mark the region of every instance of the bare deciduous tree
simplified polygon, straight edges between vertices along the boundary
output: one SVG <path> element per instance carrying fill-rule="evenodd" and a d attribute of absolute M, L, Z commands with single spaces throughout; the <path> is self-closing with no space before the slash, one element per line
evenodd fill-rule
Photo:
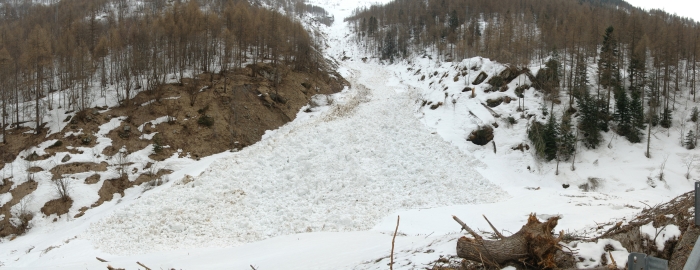
<path fill-rule="evenodd" d="M 54 189 L 56 193 L 62 201 L 67 202 L 70 198 L 71 182 L 72 181 L 68 178 L 63 177 L 58 179 L 52 180 L 52 182 Z"/>

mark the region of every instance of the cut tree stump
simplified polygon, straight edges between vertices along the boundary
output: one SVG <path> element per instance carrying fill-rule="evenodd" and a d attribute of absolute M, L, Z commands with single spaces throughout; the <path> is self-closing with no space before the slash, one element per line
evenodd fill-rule
<path fill-rule="evenodd" d="M 567 252 L 563 252 L 559 243 L 563 234 L 562 232 L 559 237 L 555 238 L 552 232 L 558 221 L 559 217 L 553 217 L 544 222 L 540 222 L 533 213 L 531 214 L 526 225 L 513 235 L 496 240 L 485 240 L 478 235 L 459 219 L 453 216 L 456 221 L 462 225 L 462 228 L 468 231 L 474 238 L 462 237 L 458 239 L 456 251 L 459 257 L 469 260 L 482 263 L 488 267 L 498 267 L 509 262 L 514 262 L 531 267 L 542 269 L 566 268 L 573 267 L 574 263 L 573 256 Z"/>

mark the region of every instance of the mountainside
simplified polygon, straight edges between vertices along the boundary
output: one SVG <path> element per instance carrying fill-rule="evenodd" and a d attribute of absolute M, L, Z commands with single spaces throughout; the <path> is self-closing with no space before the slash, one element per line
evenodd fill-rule
<path fill-rule="evenodd" d="M 457 215 L 486 239 L 494 239 L 493 226 L 506 236 L 516 232 L 531 219 L 558 219 L 554 234 L 562 248 L 571 250 L 572 267 L 584 269 L 611 264 L 623 270 L 630 252 L 643 252 L 682 265 L 699 231 L 689 225 L 694 216 L 689 191 L 700 174 L 696 149 L 692 149 L 697 128 L 693 39 L 696 23 L 659 12 L 645 13 L 621 1 L 395 1 L 383 6 L 361 1 L 316 0 L 312 1 L 193 2 L 141 1 L 94 2 L 106 16 L 102 26 L 124 31 L 125 36 L 106 36 L 112 43 L 139 33 L 137 25 L 177 23 L 171 41 L 162 29 L 147 29 L 143 55 L 187 52 L 183 55 L 166 57 L 163 67 L 150 60 L 143 71 L 108 71 L 124 55 L 126 67 L 134 67 L 138 42 L 111 49 L 104 62 L 91 58 L 86 90 L 96 98 L 79 111 L 79 80 L 73 90 L 59 88 L 63 72 L 38 74 L 30 65 L 7 70 L 41 79 L 10 88 L 8 108 L 28 115 L 13 119 L 8 112 L 6 155 L 0 189 L 0 233 L 0 269 L 103 269 L 107 267 L 135 269 L 380 269 L 416 269 L 485 269 L 483 262 L 464 262 L 455 254 L 456 241 L 465 234 L 451 216 Z M 39 137 L 33 118 L 36 101 L 48 105 Z M 116 79 L 100 98 L 101 69 Z M 497 269 L 539 269 L 513 261 Z M 41 71 L 60 71 L 60 58 L 55 58 Z M 259 15 L 240 26 L 243 10 Z M 249 28 L 250 40 L 231 30 Z M 218 35 L 217 28 L 232 35 L 232 42 Z M 186 29 L 193 21 L 203 22 L 201 29 Z M 164 77 L 149 90 L 149 78 Z M 628 27 L 644 22 L 643 32 Z M 649 31 L 649 27 L 663 27 L 664 33 Z M 52 54 L 61 42 L 51 40 Z M 571 30 L 580 24 L 586 31 Z M 277 28 L 265 28 L 277 20 Z M 153 6 L 165 11 L 151 13 Z"/>

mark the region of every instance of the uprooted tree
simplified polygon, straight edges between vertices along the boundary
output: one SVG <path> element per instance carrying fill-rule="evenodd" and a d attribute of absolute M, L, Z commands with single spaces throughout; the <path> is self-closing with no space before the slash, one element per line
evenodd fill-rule
<path fill-rule="evenodd" d="M 485 240 L 457 217 L 453 217 L 473 238 L 461 237 L 456 244 L 457 256 L 463 259 L 459 265 L 452 263 L 444 267 L 440 266 L 432 269 L 501 269 L 506 266 L 513 266 L 519 269 L 576 269 L 574 263 L 583 262 L 584 258 L 575 250 L 575 243 L 596 242 L 601 239 L 608 239 L 619 242 L 626 252 L 643 253 L 661 259 L 668 260 L 669 269 L 682 269 L 687 261 L 700 232 L 700 226 L 693 225 L 695 200 L 694 191 L 690 191 L 675 198 L 668 202 L 644 209 L 633 218 L 602 223 L 595 229 L 597 236 L 592 238 L 580 237 L 569 233 L 566 237 L 561 231 L 557 238 L 553 233 L 559 218 L 553 217 L 542 223 L 534 215 L 530 215 L 526 224 L 515 234 L 505 237 L 486 219 L 494 233 L 495 240 Z M 606 245 L 607 258 L 613 262 L 601 258 L 599 266 L 590 269 L 619 269 L 617 264 Z M 668 226 L 676 226 L 681 235 L 664 239 L 662 247 L 656 239 Z M 653 234 L 643 233 L 642 226 L 653 226 L 657 233 Z M 560 240 L 566 241 L 576 238 L 564 247 Z M 599 264 L 591 259 L 593 264 Z M 566 248 L 571 246 L 574 250 Z"/>
<path fill-rule="evenodd" d="M 457 244 L 457 253 L 458 257 L 481 263 L 487 267 L 500 267 L 508 263 L 514 262 L 523 265 L 540 269 L 549 269 L 570 268 L 574 266 L 574 258 L 571 253 L 563 250 L 560 244 L 563 233 L 560 233 L 559 237 L 554 237 L 552 231 L 557 224 L 559 217 L 553 217 L 544 222 L 540 222 L 534 215 L 530 215 L 526 225 L 513 235 L 506 237 L 499 233 L 493 225 L 489 222 L 498 240 L 485 240 L 454 215 L 453 218 L 474 238 L 469 238 L 464 236 L 459 238 Z"/>

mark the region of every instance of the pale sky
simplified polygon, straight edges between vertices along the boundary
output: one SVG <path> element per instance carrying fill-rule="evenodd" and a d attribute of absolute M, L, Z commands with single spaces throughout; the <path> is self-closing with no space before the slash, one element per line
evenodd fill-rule
<path fill-rule="evenodd" d="M 683 17 L 688 17 L 696 21 L 700 21 L 700 1 L 696 0 L 625 0 L 630 4 L 647 10 L 652 9 L 661 9 L 671 14 L 675 14 Z"/>

